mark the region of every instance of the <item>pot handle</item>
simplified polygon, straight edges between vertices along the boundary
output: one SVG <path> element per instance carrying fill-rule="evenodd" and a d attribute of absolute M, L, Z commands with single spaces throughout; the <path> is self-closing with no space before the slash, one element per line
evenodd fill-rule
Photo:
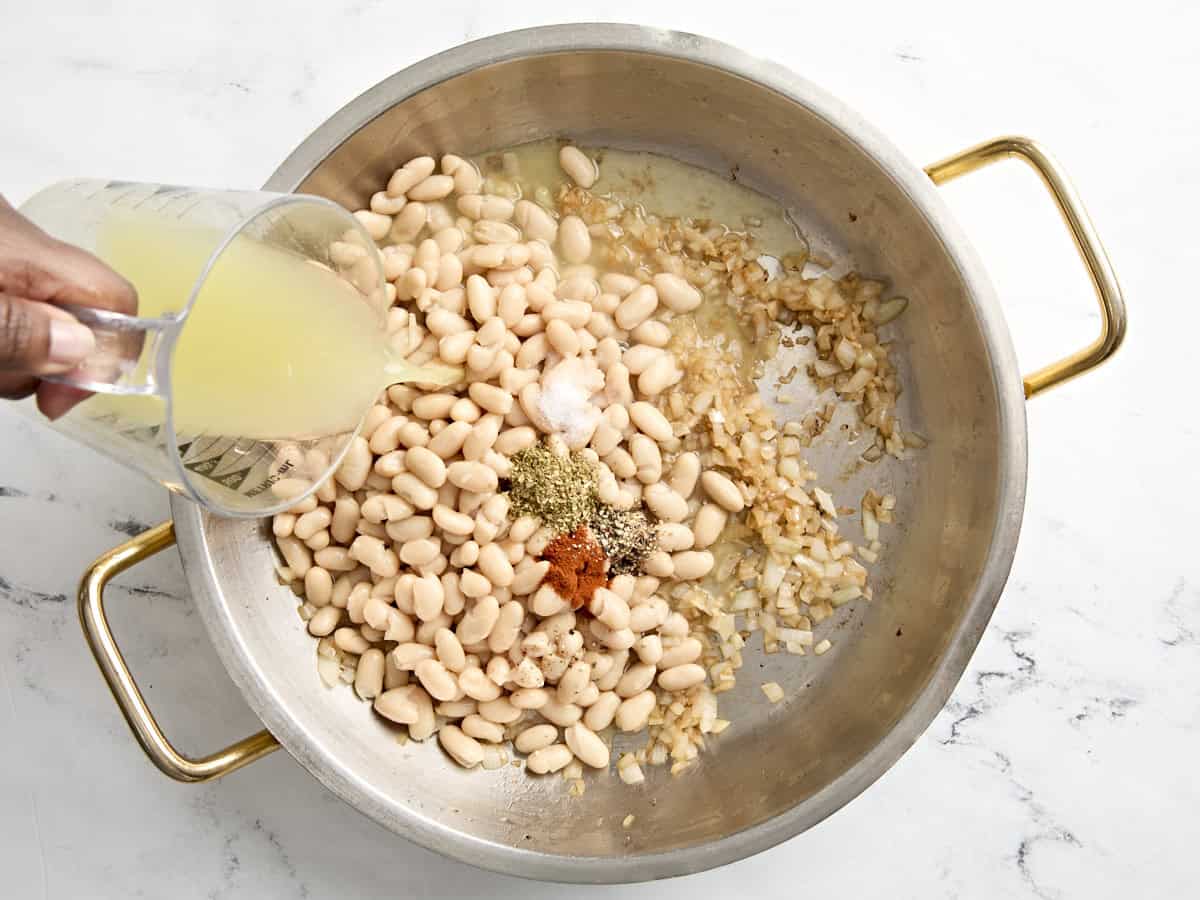
<path fill-rule="evenodd" d="M 228 747 L 195 760 L 178 752 L 164 735 L 147 705 L 117 646 L 105 615 L 103 593 L 110 579 L 135 564 L 173 545 L 175 541 L 173 522 L 168 521 L 144 532 L 101 556 L 85 571 L 79 587 L 78 610 L 85 637 L 112 694 L 141 747 L 157 768 L 172 779 L 183 782 L 203 782 L 220 778 L 278 749 L 279 743 L 268 731 L 263 730 Z"/>
<path fill-rule="evenodd" d="M 1050 364 L 1024 377 L 1025 397 L 1029 398 L 1094 368 L 1109 358 L 1120 346 L 1126 331 L 1126 310 L 1121 290 L 1101 242 L 1082 203 L 1065 173 L 1055 159 L 1034 140 L 1017 136 L 1005 136 L 981 143 L 926 167 L 925 171 L 935 184 L 940 185 L 1005 158 L 1019 158 L 1035 170 L 1052 196 L 1088 271 L 1099 301 L 1101 312 L 1101 332 L 1098 338 L 1085 348 Z"/>

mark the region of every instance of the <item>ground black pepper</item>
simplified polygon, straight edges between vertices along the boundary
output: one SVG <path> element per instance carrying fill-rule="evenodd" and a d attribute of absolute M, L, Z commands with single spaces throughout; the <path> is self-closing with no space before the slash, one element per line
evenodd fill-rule
<path fill-rule="evenodd" d="M 606 504 L 598 504 L 589 523 L 591 532 L 609 559 L 609 575 L 630 574 L 634 575 L 641 574 L 641 564 L 656 547 L 656 528 L 642 509 L 620 510 Z"/>

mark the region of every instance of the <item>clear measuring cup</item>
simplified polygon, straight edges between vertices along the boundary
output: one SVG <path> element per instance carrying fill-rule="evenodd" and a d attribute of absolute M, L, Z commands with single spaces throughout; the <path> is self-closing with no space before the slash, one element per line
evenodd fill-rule
<path fill-rule="evenodd" d="M 97 336 L 96 352 L 74 371 L 52 378 L 95 393 L 50 426 L 132 467 L 221 515 L 264 516 L 291 506 L 316 488 L 336 467 L 385 381 L 387 299 L 381 257 L 373 240 L 349 212 L 319 197 L 247 191 L 229 191 L 99 180 L 61 182 L 33 196 L 20 211 L 53 236 L 93 252 L 134 284 L 139 294 L 138 316 L 66 305 Z"/>

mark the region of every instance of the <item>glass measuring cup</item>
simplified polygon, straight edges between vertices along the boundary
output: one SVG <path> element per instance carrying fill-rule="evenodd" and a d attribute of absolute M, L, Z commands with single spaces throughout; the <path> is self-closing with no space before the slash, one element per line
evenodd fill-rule
<path fill-rule="evenodd" d="M 73 306 L 64 307 L 95 332 L 97 350 L 74 371 L 51 378 L 95 393 L 50 426 L 139 471 L 218 514 L 244 517 L 270 515 L 305 498 L 337 467 L 379 391 L 387 384 L 386 298 L 381 257 L 373 240 L 351 214 L 329 201 L 312 196 L 202 189 L 101 180 L 72 180 L 49 187 L 22 205 L 21 212 L 53 236 L 91 251 L 130 280 L 139 291 L 138 316 Z"/>

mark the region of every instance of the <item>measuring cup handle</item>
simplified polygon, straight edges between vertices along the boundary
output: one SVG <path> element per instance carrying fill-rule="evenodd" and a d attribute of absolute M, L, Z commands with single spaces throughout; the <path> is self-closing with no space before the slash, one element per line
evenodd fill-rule
<path fill-rule="evenodd" d="M 161 392 L 156 363 L 159 345 L 181 320 L 173 316 L 157 318 L 132 316 L 107 310 L 68 304 L 57 304 L 93 331 L 96 343 L 95 350 L 79 366 L 67 373 L 43 376 L 43 380 L 72 385 L 92 392 L 125 395 L 153 395 Z"/>

